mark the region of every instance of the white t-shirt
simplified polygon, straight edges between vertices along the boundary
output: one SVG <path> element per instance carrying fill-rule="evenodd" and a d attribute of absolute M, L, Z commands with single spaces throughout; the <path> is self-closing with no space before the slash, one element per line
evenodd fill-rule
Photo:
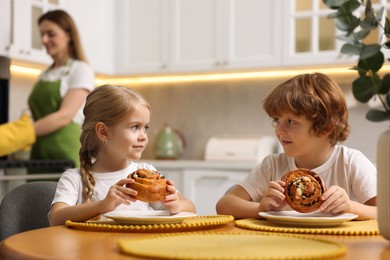
<path fill-rule="evenodd" d="M 344 188 L 351 200 L 364 203 L 370 199 L 377 196 L 377 181 L 376 168 L 360 151 L 340 145 L 336 145 L 330 157 L 325 163 L 314 169 L 310 169 L 322 177 L 327 187 L 337 185 Z M 248 176 L 238 183 L 241 186 L 248 192 L 253 201 L 260 202 L 268 188 L 270 181 L 280 180 L 283 175 L 288 172 L 297 169 L 294 158 L 288 157 L 283 153 L 267 156 L 256 168 L 252 170 Z"/>
<path fill-rule="evenodd" d="M 78 89 L 80 88 L 85 89 L 89 92 L 93 90 L 95 86 L 95 77 L 94 72 L 90 65 L 83 61 L 70 59 L 66 64 L 60 67 L 49 69 L 45 71 L 40 75 L 39 80 L 52 81 L 56 81 L 61 79 L 60 92 L 62 99 L 70 89 Z M 76 114 L 73 119 L 74 122 L 82 125 L 84 118 L 82 111 L 83 105 Z"/>
<path fill-rule="evenodd" d="M 82 204 L 82 199 L 83 185 L 81 176 L 79 173 L 79 169 L 69 169 L 63 173 L 58 183 L 54 199 L 53 198 L 52 204 L 59 202 L 63 202 L 71 206 Z M 152 165 L 145 163 L 139 163 L 131 162 L 128 167 L 120 171 L 104 173 L 92 173 L 95 180 L 94 192 L 92 198 L 93 201 L 103 200 L 106 196 L 109 188 L 120 180 L 126 178 L 131 173 L 141 168 L 153 170 L 157 170 Z M 160 202 L 156 203 L 148 203 L 137 200 L 129 205 L 121 204 L 114 210 L 136 210 L 163 209 L 163 206 Z"/>

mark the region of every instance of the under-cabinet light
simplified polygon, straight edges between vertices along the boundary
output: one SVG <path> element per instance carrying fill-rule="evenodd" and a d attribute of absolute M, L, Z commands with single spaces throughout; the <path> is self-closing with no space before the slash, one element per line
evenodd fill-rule
<path fill-rule="evenodd" d="M 350 67 L 335 67 L 331 68 L 326 68 L 295 69 L 266 71 L 236 72 L 232 72 L 208 74 L 179 75 L 173 76 L 164 76 L 122 77 L 101 77 L 97 76 L 95 81 L 96 85 L 110 84 L 121 85 L 141 85 L 155 83 L 169 83 L 192 82 L 206 81 L 229 80 L 243 79 L 266 78 L 291 77 L 299 74 L 306 73 L 319 72 L 330 75 L 353 75 L 357 73 L 355 70 L 351 70 Z M 26 75 L 37 76 L 41 73 L 42 69 L 15 65 L 11 65 L 11 72 Z M 382 71 L 386 72 L 390 72 L 390 65 L 382 66 Z"/>

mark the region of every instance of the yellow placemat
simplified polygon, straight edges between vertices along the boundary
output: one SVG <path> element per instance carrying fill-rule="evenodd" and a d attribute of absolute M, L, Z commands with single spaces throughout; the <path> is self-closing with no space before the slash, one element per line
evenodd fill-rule
<path fill-rule="evenodd" d="M 240 228 L 263 231 L 269 231 L 287 233 L 319 234 L 340 235 L 379 235 L 378 225 L 376 220 L 358 221 L 351 221 L 345 222 L 339 226 L 333 227 L 297 227 L 283 226 L 279 224 L 273 223 L 267 220 L 253 219 L 243 219 L 235 221 L 235 225 Z"/>
<path fill-rule="evenodd" d="M 341 244 L 334 242 L 325 240 L 313 239 L 289 235 L 276 234 L 236 233 L 223 233 L 213 232 L 185 233 L 158 235 L 146 238 L 122 239 L 118 241 L 118 245 L 123 253 L 135 256 L 165 259 L 232 259 L 236 260 L 245 259 L 320 259 L 343 256 L 347 249 Z"/>
<path fill-rule="evenodd" d="M 102 223 L 96 222 L 75 222 L 68 220 L 65 224 L 67 227 L 80 230 L 93 231 L 106 231 L 127 232 L 162 231 L 166 232 L 169 231 L 184 231 L 208 228 L 226 224 L 232 221 L 234 221 L 234 217 L 229 215 L 212 215 L 208 216 L 199 216 L 187 218 L 180 223 L 166 224 L 159 224 L 137 225 L 122 225 L 115 222 L 106 222 Z"/>

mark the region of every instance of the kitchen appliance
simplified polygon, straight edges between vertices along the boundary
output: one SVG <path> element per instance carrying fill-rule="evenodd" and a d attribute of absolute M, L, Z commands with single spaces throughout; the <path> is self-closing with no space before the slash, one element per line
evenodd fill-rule
<path fill-rule="evenodd" d="M 258 163 L 266 156 L 270 154 L 277 153 L 281 151 L 280 145 L 276 138 L 272 136 L 257 136 L 223 135 L 218 135 L 210 138 L 207 142 L 205 150 L 205 160 L 209 161 L 213 160 L 224 161 L 243 161 L 254 162 Z"/>
<path fill-rule="evenodd" d="M 159 132 L 156 140 L 155 149 L 155 154 L 157 159 L 177 159 L 182 154 L 184 147 L 185 142 L 184 137 L 181 133 L 173 128 L 166 124 Z"/>

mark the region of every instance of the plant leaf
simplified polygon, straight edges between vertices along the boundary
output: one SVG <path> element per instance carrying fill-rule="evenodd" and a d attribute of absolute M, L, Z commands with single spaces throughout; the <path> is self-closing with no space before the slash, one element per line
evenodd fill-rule
<path fill-rule="evenodd" d="M 383 111 L 375 109 L 370 109 L 366 114 L 366 119 L 367 119 L 374 122 L 379 122 L 387 120 L 390 120 L 390 111 Z"/>
<path fill-rule="evenodd" d="M 377 55 L 378 52 L 380 52 L 381 45 L 377 44 L 364 45 L 363 43 L 361 50 L 360 57 L 359 59 L 361 60 L 366 59 L 375 55 Z"/>
<path fill-rule="evenodd" d="M 347 14 L 343 16 L 339 15 L 335 18 L 335 25 L 339 30 L 349 32 L 347 33 L 352 33 L 356 27 L 357 28 L 360 24 L 360 19 L 356 17 L 351 14 Z"/>
<path fill-rule="evenodd" d="M 357 43 L 366 37 L 371 31 L 371 29 L 364 29 L 357 32 L 353 32 L 349 34 L 338 35 L 336 38 L 346 42 L 348 43 L 355 44 Z"/>
<path fill-rule="evenodd" d="M 329 7 L 329 8 L 333 9 L 337 9 L 346 2 L 349 0 L 323 0 L 323 3 Z"/>
<path fill-rule="evenodd" d="M 387 94 L 388 97 L 389 93 L 388 95 L 390 88 L 390 74 L 385 74 L 387 75 L 384 75 L 382 82 L 379 89 L 378 88 L 378 93 L 381 94 Z"/>
<path fill-rule="evenodd" d="M 385 17 L 385 22 L 384 33 L 386 37 L 390 37 L 390 21 L 388 17 Z"/>
<path fill-rule="evenodd" d="M 355 44 L 345 43 L 341 48 L 340 52 L 343 54 L 350 55 L 360 55 L 361 51 L 362 45 L 358 44 Z"/>
<path fill-rule="evenodd" d="M 359 102 L 366 103 L 373 97 L 375 93 L 375 89 L 374 82 L 375 82 L 372 77 L 366 76 L 361 76 L 354 81 L 353 80 L 352 87 L 352 92 L 354 96 Z"/>
<path fill-rule="evenodd" d="M 360 59 L 357 66 L 358 70 L 368 71 L 369 70 L 376 72 L 380 70 L 384 62 L 384 56 L 382 52 L 380 51 L 375 54 L 375 55 L 365 59 Z"/>
<path fill-rule="evenodd" d="M 360 25 L 363 28 L 373 28 L 377 27 L 378 23 L 377 18 L 375 15 L 374 10 L 372 7 L 371 1 L 367 1 L 365 11 L 365 16 Z"/>

